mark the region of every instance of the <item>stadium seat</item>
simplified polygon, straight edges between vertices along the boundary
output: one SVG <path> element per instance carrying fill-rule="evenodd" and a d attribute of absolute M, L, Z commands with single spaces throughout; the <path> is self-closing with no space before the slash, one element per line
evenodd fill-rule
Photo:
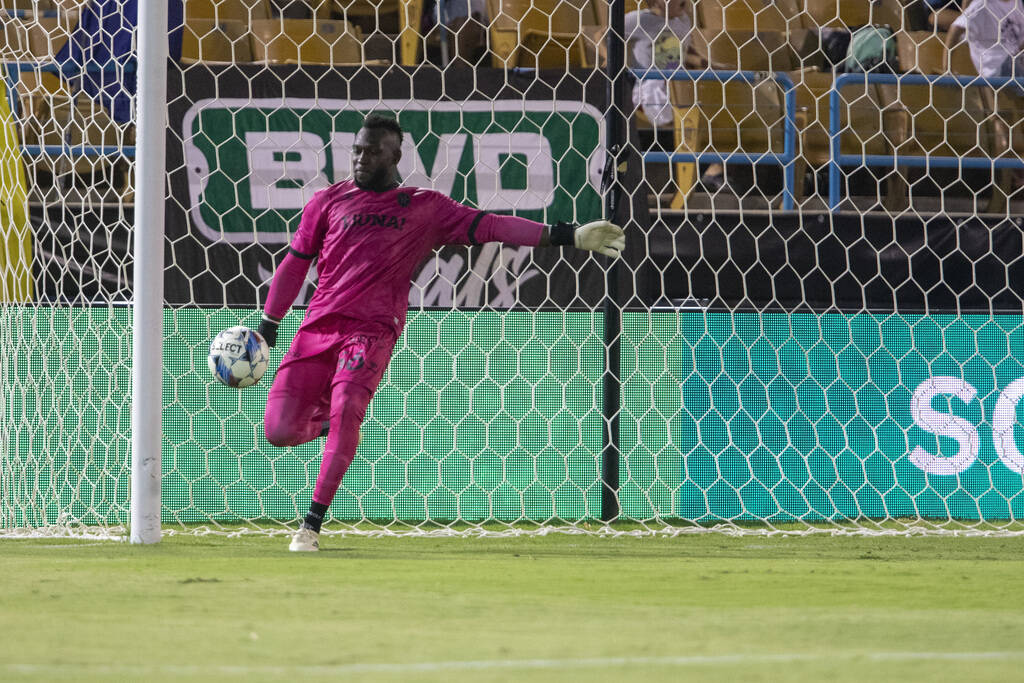
<path fill-rule="evenodd" d="M 803 177 L 808 166 L 816 171 L 824 167 L 831 160 L 830 111 L 829 94 L 833 85 L 832 72 L 805 71 L 789 73 L 795 84 L 796 122 L 798 133 L 798 155 L 795 170 L 797 196 L 803 196 Z M 898 124 L 900 114 L 885 108 L 879 86 L 847 83 L 840 91 L 840 115 L 839 128 L 841 153 L 860 155 L 886 155 L 892 153 L 892 144 L 883 131 Z M 898 204 L 905 188 L 900 177 L 889 176 L 884 203 L 889 206 Z"/>
<path fill-rule="evenodd" d="M 47 11 L 55 9 L 54 6 L 50 0 L 0 0 L 0 7 L 4 10 L 26 11 L 37 12 Z"/>
<path fill-rule="evenodd" d="M 897 93 L 893 85 L 882 88 L 886 98 L 901 114 L 902 119 L 889 134 L 897 144 L 899 154 L 962 157 L 1020 157 L 1024 151 L 1024 133 L 1021 129 L 1022 104 L 1020 96 L 1009 87 L 997 91 L 981 85 L 964 88 L 956 86 L 903 85 Z M 945 34 L 928 32 L 899 32 L 897 36 L 897 47 L 901 69 L 910 73 L 945 74 Z M 950 71 L 956 75 L 977 76 L 966 42 L 954 48 L 949 60 Z M 1010 190 L 1012 171 L 1000 170 L 986 210 L 993 212 L 1000 211 Z"/>
<path fill-rule="evenodd" d="M 585 65 L 598 67 L 603 66 L 606 55 L 604 41 L 609 24 L 608 14 L 609 4 L 604 0 L 592 0 L 593 12 L 592 16 L 596 17 L 597 22 L 596 26 L 583 25 L 583 29 L 588 41 L 597 46 L 597 55 L 594 63 Z M 627 13 L 646 8 L 645 0 L 625 0 L 625 12 Z M 630 36 L 625 36 L 628 45 Z"/>
<path fill-rule="evenodd" d="M 786 13 L 786 3 L 775 3 L 763 0 L 699 0 L 695 6 L 695 23 L 697 27 L 716 32 L 723 31 L 744 31 L 748 32 L 779 31 L 785 33 L 790 21 L 796 20 L 797 11 Z M 794 2 L 790 10 L 797 10 Z"/>
<path fill-rule="evenodd" d="M 76 202 L 125 204 L 133 201 L 133 189 L 131 179 L 132 165 L 126 156 L 62 156 L 39 161 L 39 165 L 52 164 L 55 183 L 65 201 Z M 63 134 L 63 140 L 74 148 L 82 145 L 120 147 L 135 145 L 134 125 L 115 122 L 105 106 L 81 93 L 74 98 L 70 108 L 70 119 Z"/>
<path fill-rule="evenodd" d="M 735 153 L 756 154 L 770 152 L 779 154 L 783 152 L 784 121 L 783 92 L 775 80 L 765 79 L 755 84 L 735 80 L 727 82 L 709 81 L 670 81 L 670 100 L 676 113 L 676 138 L 677 150 L 695 153 L 714 152 L 724 155 Z M 685 205 L 685 198 L 692 184 L 693 164 L 676 164 L 677 193 L 672 202 L 672 208 L 680 208 Z"/>
<path fill-rule="evenodd" d="M 491 18 L 490 35 L 493 67 L 552 68 L 582 67 L 596 62 L 597 45 L 588 36 L 594 35 L 583 27 L 599 25 L 599 18 L 591 0 L 488 0 L 488 10 Z"/>
<path fill-rule="evenodd" d="M 783 33 L 772 31 L 755 32 L 734 30 L 724 31 L 716 29 L 700 29 L 694 33 L 693 44 L 695 51 L 707 60 L 710 68 L 723 70 L 778 71 L 789 71 L 800 67 L 799 58 Z"/>
<path fill-rule="evenodd" d="M 908 73 L 916 73 L 928 75 L 941 74 L 945 72 L 944 57 L 946 53 L 945 34 L 926 31 L 912 32 L 900 31 L 896 33 L 898 59 L 901 70 Z M 966 42 L 961 42 L 953 51 L 950 61 L 950 69 L 954 74 L 972 76 L 977 75 Z"/>
<path fill-rule="evenodd" d="M 290 19 L 253 20 L 251 28 L 251 47 L 254 61 L 276 64 L 325 64 L 329 65 L 362 64 L 362 49 L 361 32 L 346 22 Z"/>
<path fill-rule="evenodd" d="M 805 12 L 802 16 L 805 28 L 845 27 L 854 28 L 869 24 L 888 25 L 895 30 L 903 27 L 903 10 L 900 0 L 807 0 Z"/>
<path fill-rule="evenodd" d="M 281 17 L 286 18 L 309 19 L 313 18 L 327 20 L 331 19 L 332 11 L 336 0 L 269 0 L 271 18 Z"/>
<path fill-rule="evenodd" d="M 24 18 L 0 17 L 3 33 L 3 42 L 0 46 L 0 61 L 43 62 L 49 61 L 63 46 L 69 38 L 71 29 L 77 22 L 77 14 L 66 14 L 60 18 L 54 17 L 32 16 Z"/>
<path fill-rule="evenodd" d="M 980 87 L 972 87 L 904 84 L 900 86 L 881 86 L 880 91 L 886 107 L 899 109 L 904 115 L 892 119 L 899 124 L 899 128 L 887 130 L 888 137 L 893 141 L 896 153 L 902 155 L 959 157 L 976 156 L 988 156 L 991 150 L 991 137 L 985 132 L 987 118 Z"/>
<path fill-rule="evenodd" d="M 333 4 L 333 11 L 335 15 L 340 16 L 351 24 L 360 28 L 366 34 L 378 31 L 388 34 L 395 34 L 400 32 L 400 17 L 404 4 L 401 0 L 331 0 Z M 419 33 L 419 27 L 415 26 L 416 32 Z"/>
<path fill-rule="evenodd" d="M 61 145 L 70 120 L 75 97 L 68 83 L 52 73 L 22 72 L 16 87 L 20 105 L 20 110 L 18 119 L 24 143 L 30 145 Z"/>
<path fill-rule="evenodd" d="M 218 21 L 234 20 L 243 22 L 247 24 L 251 21 L 270 18 L 270 9 L 268 0 L 184 0 L 184 13 L 186 24 L 193 19 L 212 19 Z"/>
<path fill-rule="evenodd" d="M 236 20 L 227 20 L 217 21 L 210 19 L 194 19 L 188 21 L 183 29 L 181 62 L 185 64 L 198 63 L 239 63 L 252 61 L 252 50 L 246 24 Z"/>

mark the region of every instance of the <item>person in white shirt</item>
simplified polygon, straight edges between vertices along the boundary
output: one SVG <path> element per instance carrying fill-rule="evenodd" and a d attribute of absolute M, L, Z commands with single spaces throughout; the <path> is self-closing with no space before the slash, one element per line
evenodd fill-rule
<path fill-rule="evenodd" d="M 947 58 L 953 47 L 960 43 L 965 34 L 973 63 L 979 75 L 986 78 L 1018 75 L 1024 77 L 1024 64 L 1019 56 L 1024 45 L 1024 5 L 1021 0 L 973 0 L 953 23 L 946 36 Z"/>
<path fill-rule="evenodd" d="M 979 76 L 986 78 L 1001 77 L 1013 77 L 1024 78 L 1024 5 L 1021 0 L 972 0 L 952 25 L 947 34 L 944 61 L 945 70 L 950 71 L 950 56 L 953 48 L 963 40 L 965 33 L 972 61 Z M 1010 129 L 999 98 L 999 93 L 1018 94 L 1024 91 L 1019 85 L 992 88 L 982 87 L 981 93 L 987 109 L 993 113 L 993 154 L 1001 155 L 1010 149 Z M 1005 198 L 1015 190 L 1024 186 L 1024 174 L 1021 169 L 1000 169 L 997 174 L 999 190 L 994 188 L 988 211 L 1001 211 L 1005 204 Z M 1008 117 L 1016 118 L 1012 104 Z"/>
<path fill-rule="evenodd" d="M 694 22 L 688 14 L 689 0 L 646 0 L 647 8 L 627 13 L 624 18 L 624 32 L 627 43 L 629 66 L 635 68 L 651 68 L 671 71 L 682 67 Z M 633 91 L 634 103 L 638 105 L 654 127 L 669 125 L 673 120 L 672 109 L 669 103 L 667 82 L 660 80 L 638 80 Z"/>
<path fill-rule="evenodd" d="M 671 71 L 685 67 L 684 62 L 693 27 L 691 0 L 645 0 L 646 7 L 627 13 L 624 18 L 624 35 L 626 40 L 628 65 L 632 68 L 648 68 Z M 654 128 L 661 128 L 671 125 L 673 121 L 673 109 L 669 101 L 668 82 L 660 79 L 638 79 L 633 89 L 633 101 L 641 110 Z M 723 170 L 721 164 L 714 164 L 705 172 L 703 182 L 711 189 L 718 189 L 723 183 Z"/>

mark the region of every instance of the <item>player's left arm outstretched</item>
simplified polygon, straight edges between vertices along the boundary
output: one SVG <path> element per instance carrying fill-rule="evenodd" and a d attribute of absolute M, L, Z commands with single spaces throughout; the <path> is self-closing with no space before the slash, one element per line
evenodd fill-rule
<path fill-rule="evenodd" d="M 580 225 L 564 222 L 547 225 L 516 216 L 494 214 L 470 208 L 445 198 L 446 205 L 440 212 L 445 229 L 440 240 L 440 244 L 480 244 L 492 242 L 534 247 L 555 246 L 572 246 L 578 249 L 592 251 L 614 258 L 619 257 L 625 246 L 625 236 L 622 228 L 606 220 L 596 220 Z"/>

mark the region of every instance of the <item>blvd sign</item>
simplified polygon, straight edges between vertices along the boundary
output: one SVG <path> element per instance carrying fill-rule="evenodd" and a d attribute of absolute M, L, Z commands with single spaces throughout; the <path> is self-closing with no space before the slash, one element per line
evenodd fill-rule
<path fill-rule="evenodd" d="M 492 101 L 443 102 L 414 100 L 338 100 L 287 98 L 279 99 L 209 99 L 195 102 L 182 121 L 192 224 L 209 241 L 285 243 L 296 228 L 302 207 L 315 192 L 350 176 L 351 145 L 366 113 L 394 111 L 406 134 L 399 171 L 405 184 L 433 188 L 459 201 L 493 212 L 509 213 L 544 222 L 563 220 L 582 222 L 602 215 L 599 193 L 603 118 L 593 106 L 573 101 Z"/>

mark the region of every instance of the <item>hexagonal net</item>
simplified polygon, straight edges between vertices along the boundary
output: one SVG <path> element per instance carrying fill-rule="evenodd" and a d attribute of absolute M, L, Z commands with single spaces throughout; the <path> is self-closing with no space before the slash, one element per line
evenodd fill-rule
<path fill-rule="evenodd" d="M 979 17 L 977 0 L 961 19 L 897 2 L 724 0 L 624 3 L 622 65 L 609 35 L 609 4 L 592 0 L 185 0 L 170 2 L 164 339 L 163 394 L 162 521 L 165 532 L 286 533 L 306 514 L 324 441 L 277 449 L 263 437 L 263 411 L 271 381 L 317 285 L 315 266 L 284 322 L 266 379 L 241 391 L 214 382 L 205 363 L 210 339 L 231 325 L 257 326 L 270 282 L 312 193 L 349 177 L 354 136 L 370 111 L 396 116 L 406 134 L 399 170 L 404 185 L 432 188 L 474 207 L 544 222 L 587 222 L 607 215 L 612 195 L 629 240 L 618 266 L 582 250 L 498 245 L 441 248 L 412 272 L 408 321 L 363 424 L 361 445 L 328 514 L 327 532 L 401 534 L 586 532 L 675 534 L 712 529 L 732 533 L 1018 533 L 1024 460 L 1016 441 L 1022 345 L 1017 127 L 1020 107 L 1013 66 L 978 78 L 973 58 L 989 20 L 1001 27 L 991 56 L 1024 27 L 1024 10 Z M 0 357 L 0 534 L 124 534 L 130 502 L 134 33 L 137 0 L 2 0 L 9 97 L 0 174 L 7 210 L 0 325 L 9 352 Z M 629 126 L 618 139 L 623 162 L 609 188 L 605 153 L 618 114 Z"/>

